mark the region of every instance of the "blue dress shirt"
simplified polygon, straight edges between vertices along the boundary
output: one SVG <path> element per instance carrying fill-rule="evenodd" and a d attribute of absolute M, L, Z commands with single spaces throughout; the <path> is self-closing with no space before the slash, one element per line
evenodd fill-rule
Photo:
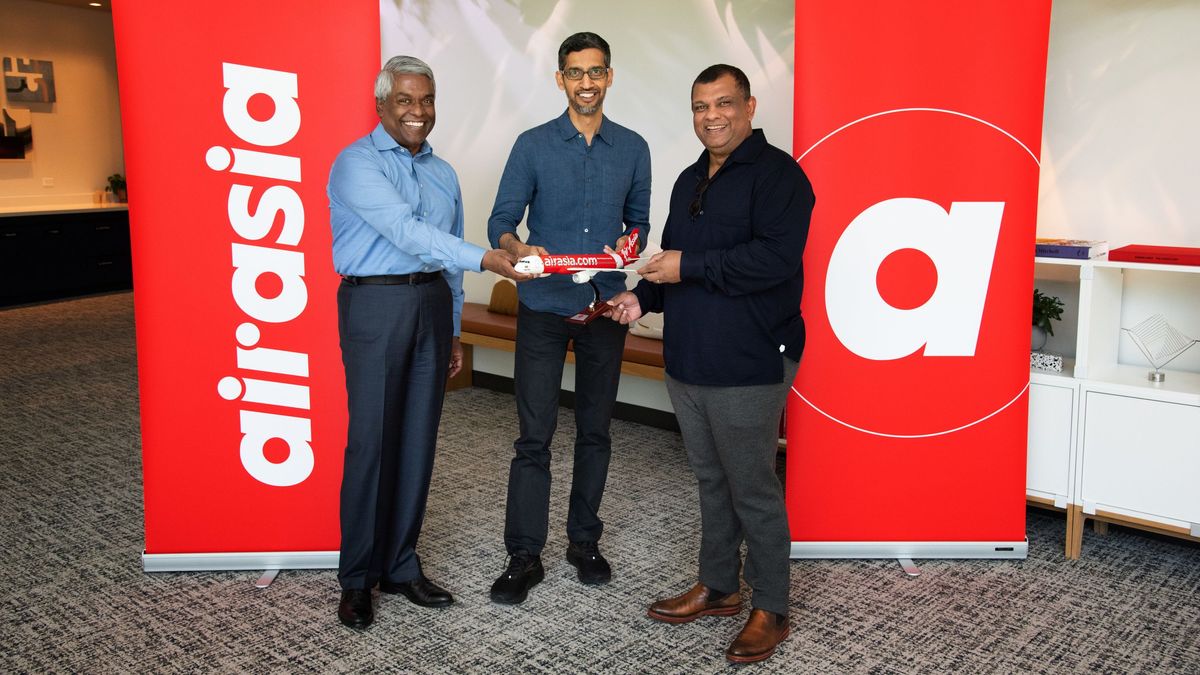
<path fill-rule="evenodd" d="M 462 196 L 456 173 L 448 163 L 433 154 L 431 146 L 426 141 L 415 157 L 391 137 L 380 123 L 370 134 L 357 140 L 339 154 L 332 167 L 327 191 L 330 202 L 333 257 L 336 273 L 345 276 L 365 276 L 443 271 L 453 295 L 453 334 L 459 336 L 463 296 L 463 271 L 480 271 L 484 249 L 465 241 Z"/>
<path fill-rule="evenodd" d="M 521 133 L 514 144 L 500 182 L 494 207 L 488 222 L 488 238 L 496 248 L 505 232 L 515 233 L 528 207 L 528 244 L 542 246 L 551 254 L 596 254 L 635 228 L 644 244 L 648 235 L 651 180 L 650 152 L 642 136 L 603 117 L 590 146 L 564 111 L 560 117 Z M 570 317 L 594 299 L 589 285 L 572 283 L 569 275 L 551 275 L 517 285 L 521 302 L 531 309 Z M 599 273 L 594 280 L 604 299 L 625 290 L 625 273 Z"/>

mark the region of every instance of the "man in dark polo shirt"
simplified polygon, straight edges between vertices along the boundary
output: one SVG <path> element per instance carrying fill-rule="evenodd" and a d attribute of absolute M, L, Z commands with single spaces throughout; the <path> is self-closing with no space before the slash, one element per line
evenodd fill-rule
<path fill-rule="evenodd" d="M 753 591 L 751 616 L 725 655 L 734 663 L 767 659 L 789 632 L 788 613 L 790 537 L 782 489 L 774 471 L 779 419 L 803 349 L 806 334 L 799 308 L 803 284 L 802 259 L 814 197 L 809 180 L 789 154 L 769 144 L 761 130 L 751 129 L 756 103 L 744 72 L 722 63 L 703 70 L 693 83 L 691 104 L 695 132 L 706 149 L 695 164 L 682 171 L 674 186 L 662 241 L 663 250 L 641 267 L 638 287 L 613 298 L 611 317 L 624 325 L 649 312 L 663 312 L 666 385 L 680 425 L 690 465 L 698 479 L 702 522 L 698 583 L 687 593 L 651 604 L 649 617 L 669 623 L 685 623 L 704 615 L 732 616 L 740 613 L 739 546 L 746 542 L 745 580 Z"/>
<path fill-rule="evenodd" d="M 566 527 L 569 543 L 565 557 L 584 584 L 602 584 L 610 580 L 611 568 L 597 547 L 604 527 L 599 515 L 611 452 L 609 426 L 618 386 L 626 327 L 603 319 L 582 325 L 563 321 L 587 307 L 595 293 L 588 284 L 574 284 L 568 275 L 552 275 L 521 284 L 516 339 L 514 381 L 520 428 L 509 476 L 504 541 L 510 562 L 489 591 L 493 602 L 519 604 L 544 574 L 540 556 L 547 537 L 550 484 L 550 446 L 556 428 L 559 394 L 568 343 L 574 343 L 576 440 Z M 519 257 L 528 255 L 600 253 L 607 246 L 618 250 L 635 229 L 643 242 L 649 230 L 650 154 L 645 140 L 603 115 L 603 101 L 614 76 L 607 41 L 592 32 L 568 36 L 559 48 L 556 84 L 566 95 L 568 107 L 559 117 L 522 133 L 515 142 L 502 176 L 488 227 L 490 243 Z M 601 272 L 593 281 L 604 299 L 625 290 L 625 274 Z M 516 232 L 527 212 L 528 239 L 523 242 Z"/>

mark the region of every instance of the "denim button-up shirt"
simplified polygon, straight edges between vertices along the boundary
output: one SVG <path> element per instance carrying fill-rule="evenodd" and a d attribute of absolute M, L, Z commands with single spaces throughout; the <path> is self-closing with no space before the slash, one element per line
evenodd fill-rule
<path fill-rule="evenodd" d="M 347 276 L 365 276 L 443 271 L 453 294 L 453 335 L 459 335 L 463 295 L 463 270 L 479 271 L 484 252 L 482 248 L 463 240 L 464 220 L 461 191 L 456 174 L 449 164 L 434 154 L 427 141 L 415 156 L 399 145 L 380 124 L 370 134 L 357 140 L 340 153 L 333 164 L 327 189 L 333 238 L 333 260 L 336 273 Z"/>
<path fill-rule="evenodd" d="M 649 147 L 640 135 L 605 118 L 589 146 L 564 112 L 560 117 L 521 133 L 514 144 L 500 182 L 493 210 L 488 222 L 488 237 L 495 248 L 504 232 L 514 233 L 528 210 L 526 243 L 543 247 L 551 254 L 596 254 L 635 228 L 644 243 L 648 234 L 651 179 Z M 553 275 L 518 284 L 520 301 L 533 310 L 569 316 L 583 309 L 594 297 L 588 284 L 574 284 L 569 275 Z M 605 299 L 625 289 L 625 273 L 600 273 L 593 279 Z"/>

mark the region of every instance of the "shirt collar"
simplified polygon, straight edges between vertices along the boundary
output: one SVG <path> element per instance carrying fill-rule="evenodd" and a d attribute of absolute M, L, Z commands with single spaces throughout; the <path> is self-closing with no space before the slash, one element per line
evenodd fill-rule
<path fill-rule="evenodd" d="M 378 123 L 370 135 L 374 147 L 380 152 L 393 151 L 401 147 L 398 143 L 384 128 L 381 123 Z M 419 156 L 432 153 L 432 147 L 426 139 L 416 156 Z"/>
<path fill-rule="evenodd" d="M 752 129 L 751 135 L 738 145 L 726 160 L 725 164 L 734 163 L 751 163 L 756 160 L 767 145 L 764 132 L 760 129 Z M 703 177 L 707 177 L 709 158 L 708 150 L 704 149 L 701 153 L 694 167 L 696 173 Z"/>
<path fill-rule="evenodd" d="M 566 109 L 554 122 L 559 134 L 563 140 L 569 140 L 580 134 L 571 121 L 568 111 Z M 602 115 L 602 122 L 594 137 L 602 140 L 609 146 L 613 145 L 612 139 L 604 134 L 604 130 L 610 128 L 610 123 L 606 116 Z"/>

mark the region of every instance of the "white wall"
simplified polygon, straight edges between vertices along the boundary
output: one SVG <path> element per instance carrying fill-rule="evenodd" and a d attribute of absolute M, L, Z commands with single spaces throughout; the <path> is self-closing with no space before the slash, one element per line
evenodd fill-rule
<path fill-rule="evenodd" d="M 611 119 L 642 134 L 652 153 L 651 253 L 657 248 L 666 216 L 670 191 L 678 174 L 697 159 L 702 148 L 692 129 L 689 92 L 693 79 L 704 67 L 724 61 L 745 70 L 759 104 L 754 122 L 773 144 L 791 152 L 794 50 L 794 4 L 790 2 L 732 2 L 728 0 L 674 0 L 670 2 L 618 0 L 596 3 L 531 0 L 503 2 L 446 2 L 442 0 L 381 0 L 382 60 L 401 53 L 418 56 L 432 65 L 437 80 L 438 122 L 429 140 L 434 149 L 456 168 L 463 186 L 468 240 L 486 246 L 486 224 L 509 151 L 519 133 L 560 115 L 566 107 L 565 94 L 556 87 L 557 48 L 572 32 L 593 31 L 604 37 L 612 49 L 613 82 L 606 96 L 604 112 Z M 623 376 L 617 400 L 635 405 L 671 410 L 663 382 Z M 512 354 L 477 348 L 474 369 L 512 377 Z M 467 274 L 464 284 L 468 301 L 487 302 L 496 275 Z M 565 366 L 563 388 L 574 390 L 574 368 Z"/>
<path fill-rule="evenodd" d="M 37 104 L 32 115 L 34 150 L 29 161 L 0 161 L 0 206 L 90 200 L 92 191 L 105 188 L 107 175 L 124 172 L 112 21 L 109 13 L 22 0 L 1 0 L 0 5 L 0 55 L 53 61 L 57 99 L 54 104 Z M 54 187 L 43 187 L 43 178 L 53 178 Z"/>
<path fill-rule="evenodd" d="M 1056 0 L 1052 15 L 1044 121 L 1038 235 L 1106 240 L 1114 247 L 1132 243 L 1200 247 L 1200 72 L 1200 2 L 1193 0 Z M 1191 337 L 1200 337 L 1200 280 L 1191 275 L 1138 272 L 1125 274 L 1120 325 L 1129 329 L 1156 312 L 1164 315 L 1172 325 Z M 1038 281 L 1038 286 L 1067 302 L 1063 325 L 1070 327 L 1077 311 L 1077 285 Z M 1119 341 L 1118 362 L 1142 366 L 1146 361 L 1124 334 Z M 1047 349 L 1073 355 L 1074 331 L 1069 328 L 1048 343 Z M 1194 348 L 1169 367 L 1200 373 L 1200 348 Z"/>
<path fill-rule="evenodd" d="M 1113 246 L 1135 243 L 1200 247 L 1200 96 L 1200 3 L 1195 0 L 1057 0 L 1053 6 L 1045 107 L 1038 235 L 1106 240 Z"/>
<path fill-rule="evenodd" d="M 397 54 L 410 54 L 426 60 L 436 73 L 438 122 L 428 141 L 458 172 L 464 193 L 467 240 L 486 245 L 486 224 L 509 150 L 520 132 L 558 116 L 566 107 L 565 94 L 556 87 L 557 49 L 564 38 L 578 31 L 597 32 L 611 44 L 614 78 L 603 108 L 607 117 L 642 134 L 652 152 L 651 243 L 658 243 L 666 216 L 670 190 L 680 171 L 697 159 L 702 147 L 692 131 L 689 96 L 692 79 L 705 67 L 723 61 L 746 71 L 759 104 L 754 126 L 763 128 L 769 141 L 790 152 L 792 135 L 794 2 L 754 2 L 718 0 L 567 2 L 536 0 L 481 2 L 434 0 L 381 0 L 382 61 Z M 467 300 L 486 303 L 496 275 L 466 274 Z"/>

